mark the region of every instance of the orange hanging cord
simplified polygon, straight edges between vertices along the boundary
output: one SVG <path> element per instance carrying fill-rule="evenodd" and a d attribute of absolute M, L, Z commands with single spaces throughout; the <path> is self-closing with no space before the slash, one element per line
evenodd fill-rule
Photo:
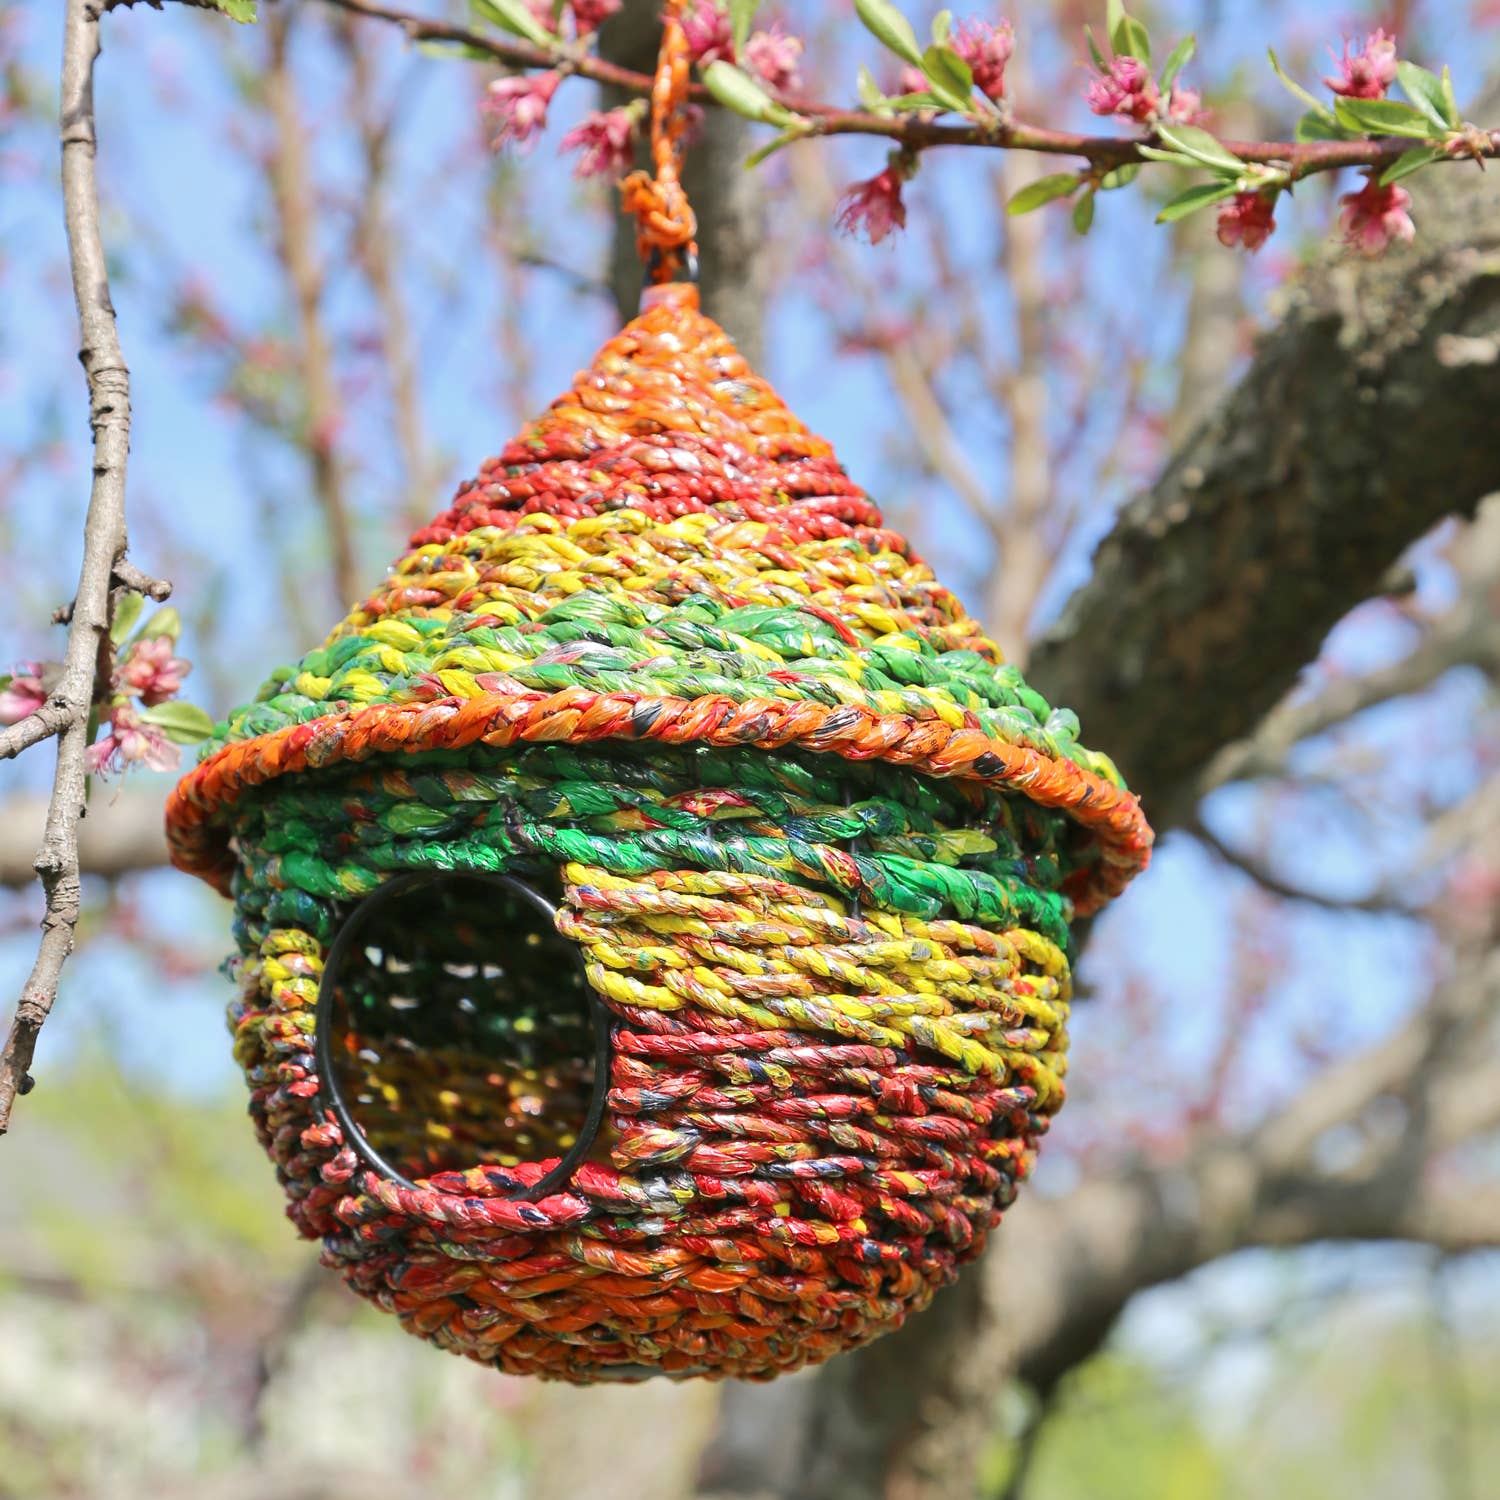
<path fill-rule="evenodd" d="M 658 286 L 677 279 L 685 269 L 691 273 L 696 267 L 696 219 L 679 179 L 683 153 L 681 141 L 687 127 L 685 111 L 691 62 L 681 18 L 682 0 L 666 0 L 662 40 L 651 96 L 651 152 L 654 175 L 638 169 L 620 183 L 623 210 L 637 218 L 637 249 L 647 269 L 647 281 Z"/>

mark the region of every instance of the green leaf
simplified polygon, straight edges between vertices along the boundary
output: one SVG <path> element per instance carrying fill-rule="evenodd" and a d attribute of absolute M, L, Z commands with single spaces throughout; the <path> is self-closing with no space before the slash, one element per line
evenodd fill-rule
<path fill-rule="evenodd" d="M 139 711 L 140 720 L 161 730 L 169 740 L 179 744 L 194 744 L 206 739 L 213 733 L 214 721 L 205 711 L 192 704 L 174 700 Z"/>
<path fill-rule="evenodd" d="M 973 84 L 972 73 L 967 63 L 950 47 L 935 45 L 927 48 L 922 57 L 922 70 L 931 82 L 933 94 L 949 108 L 961 113 L 966 111 L 971 107 Z"/>
<path fill-rule="evenodd" d="M 155 611 L 139 633 L 144 640 L 166 636 L 175 642 L 181 634 L 181 618 L 175 607 L 165 606 Z"/>
<path fill-rule="evenodd" d="M 1178 151 L 1165 150 L 1147 145 L 1138 145 L 1136 149 L 1140 155 L 1149 160 L 1173 164 L 1193 168 L 1203 165 L 1197 159 Z"/>
<path fill-rule="evenodd" d="M 1107 172 L 1100 180 L 1099 187 L 1101 191 L 1111 191 L 1126 187 L 1135 181 L 1141 170 L 1141 164 L 1132 162 Z"/>
<path fill-rule="evenodd" d="M 1204 208 L 1234 196 L 1239 189 L 1233 184 L 1210 182 L 1192 187 L 1170 200 L 1157 215 L 1156 223 L 1172 223 Z"/>
<path fill-rule="evenodd" d="M 558 38 L 543 27 L 520 0 L 470 0 L 470 7 L 475 14 L 506 31 L 519 36 L 537 46 L 550 49 L 557 44 Z"/>
<path fill-rule="evenodd" d="M 788 127 L 768 143 L 755 151 L 746 160 L 744 165 L 747 169 L 755 167 L 785 147 L 807 136 L 809 131 L 807 122 L 798 116 L 793 125 Z"/>
<path fill-rule="evenodd" d="M 1161 75 L 1160 88 L 1164 94 L 1169 92 L 1173 83 L 1183 67 L 1189 62 L 1195 53 L 1196 43 L 1195 36 L 1190 34 L 1181 40 L 1168 56 Z"/>
<path fill-rule="evenodd" d="M 1310 111 L 1332 123 L 1334 118 L 1333 113 L 1326 104 L 1315 96 L 1285 73 L 1274 50 L 1268 47 L 1268 55 L 1275 75 L 1291 93 L 1309 107 Z"/>
<path fill-rule="evenodd" d="M 717 59 L 703 70 L 702 75 L 706 87 L 721 104 L 745 118 L 762 123 L 787 126 L 797 119 L 793 112 L 773 99 L 747 73 L 730 63 Z"/>
<path fill-rule="evenodd" d="M 1461 122 L 1456 113 L 1450 118 L 1442 82 L 1437 76 L 1413 63 L 1403 60 L 1397 63 L 1398 79 L 1403 90 L 1416 108 L 1420 110 L 1440 133 L 1457 128 Z"/>
<path fill-rule="evenodd" d="M 1106 9 L 1105 30 L 1113 51 L 1118 55 L 1126 51 L 1128 17 L 1121 0 L 1106 0 Z"/>
<path fill-rule="evenodd" d="M 254 24 L 257 20 L 256 0 L 214 0 L 215 7 L 229 19 L 241 24 Z"/>
<path fill-rule="evenodd" d="M 889 103 L 867 67 L 862 65 L 859 70 L 858 81 L 858 93 L 862 106 L 868 111 L 874 113 L 887 113 Z"/>
<path fill-rule="evenodd" d="M 950 39 L 952 27 L 952 11 L 944 9 L 938 12 L 934 17 L 932 23 L 932 40 L 934 45 L 941 46 L 946 45 Z"/>
<path fill-rule="evenodd" d="M 110 624 L 109 634 L 111 642 L 115 647 L 121 646 L 130 634 L 144 607 L 144 599 L 141 594 L 134 592 L 125 592 L 118 597 Z"/>
<path fill-rule="evenodd" d="M 1157 131 L 1158 136 L 1170 146 L 1188 155 L 1221 175 L 1232 174 L 1237 177 L 1244 172 L 1244 164 L 1234 156 L 1209 132 L 1199 127 L 1180 124 L 1161 124 Z"/>
<path fill-rule="evenodd" d="M 1073 208 L 1072 223 L 1075 230 L 1079 235 L 1087 235 L 1094 221 L 1095 192 L 1090 188 L 1079 199 Z"/>
<path fill-rule="evenodd" d="M 1414 173 L 1427 165 L 1444 157 L 1445 153 L 1441 146 L 1419 146 L 1405 152 L 1386 168 L 1380 175 L 1378 181 L 1381 186 L 1386 186 Z"/>
<path fill-rule="evenodd" d="M 888 102 L 896 111 L 917 111 L 941 108 L 941 102 L 933 93 L 924 91 L 891 97 Z"/>
<path fill-rule="evenodd" d="M 1397 100 L 1385 99 L 1355 99 L 1340 97 L 1335 104 L 1335 114 L 1340 123 L 1359 132 L 1376 136 L 1400 136 L 1426 140 L 1433 136 L 1433 127 L 1423 111 Z"/>
<path fill-rule="evenodd" d="M 1346 140 L 1359 133 L 1350 131 L 1343 126 L 1328 112 L 1308 111 L 1298 120 L 1293 139 L 1299 143 Z"/>
<path fill-rule="evenodd" d="M 1457 104 L 1449 67 L 1445 64 L 1440 81 L 1442 94 L 1443 110 L 1445 117 L 1455 122 L 1455 128 L 1461 121 L 1461 116 Z"/>
<path fill-rule="evenodd" d="M 887 0 L 855 0 L 855 8 L 863 24 L 886 48 L 914 66 L 922 67 L 922 52 L 910 23 L 901 11 Z"/>
<path fill-rule="evenodd" d="M 729 0 L 729 10 L 734 46 L 737 54 L 742 51 L 748 38 L 753 22 L 762 0 Z"/>
<path fill-rule="evenodd" d="M 1149 65 L 1151 56 L 1149 36 L 1145 25 L 1126 13 L 1120 0 L 1107 0 L 1106 11 L 1106 30 L 1115 56 L 1133 56 Z"/>
<path fill-rule="evenodd" d="M 1091 28 L 1085 26 L 1085 35 L 1093 64 L 1097 71 L 1102 73 L 1108 71 L 1108 62 L 1098 45 L 1093 36 Z"/>
<path fill-rule="evenodd" d="M 1076 174 L 1063 173 L 1045 176 L 1022 187 L 1008 200 L 1006 212 L 1013 217 L 1031 212 L 1047 203 L 1073 194 L 1081 180 Z"/>

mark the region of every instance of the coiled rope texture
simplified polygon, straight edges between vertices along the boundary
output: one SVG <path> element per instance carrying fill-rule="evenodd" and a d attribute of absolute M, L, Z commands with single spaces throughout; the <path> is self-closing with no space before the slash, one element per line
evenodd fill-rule
<path fill-rule="evenodd" d="M 663 286 L 549 412 L 481 470 L 329 639 L 232 716 L 168 805 L 173 860 L 235 896 L 239 997 L 230 1014 L 257 1126 L 287 1188 L 292 1218 L 357 1290 L 435 1343 L 505 1369 L 581 1381 L 647 1369 L 762 1378 L 821 1359 L 897 1325 L 974 1255 L 1014 1193 L 1064 1092 L 1070 918 L 1098 907 L 1147 862 L 1151 832 L 1108 759 L 1078 745 L 1076 721 L 1029 689 L 972 620 L 697 306 L 691 287 Z M 588 1083 L 581 1027 L 562 1017 L 565 968 L 475 895 L 436 896 L 391 927 L 347 988 L 345 1058 L 367 1136 L 418 1185 L 414 1191 L 365 1168 L 324 1106 L 312 1053 L 314 1004 L 327 947 L 359 898 L 410 870 L 516 873 L 551 890 L 559 904 L 557 944 L 574 946 L 615 1022 L 606 1132 L 567 1188 L 533 1203 L 506 1196 L 557 1161 Z M 491 1010 L 467 997 L 488 975 L 507 997 Z"/>

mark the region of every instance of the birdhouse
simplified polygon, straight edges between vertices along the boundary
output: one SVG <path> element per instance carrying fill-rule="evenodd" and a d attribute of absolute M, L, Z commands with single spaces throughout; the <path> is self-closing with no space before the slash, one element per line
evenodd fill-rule
<path fill-rule="evenodd" d="M 665 285 L 541 419 L 484 466 L 329 638 L 230 717 L 168 808 L 173 860 L 234 898 L 239 993 L 230 1016 L 256 1127 L 286 1189 L 292 1219 L 355 1290 L 434 1343 L 504 1370 L 582 1381 L 651 1373 L 763 1377 L 818 1361 L 895 1327 L 975 1256 L 1024 1179 L 1064 1092 L 1071 918 L 1095 910 L 1146 863 L 1151 833 L 1108 760 L 1080 746 L 1075 717 L 1044 702 L 715 325 L 699 312 L 694 287 Z"/>

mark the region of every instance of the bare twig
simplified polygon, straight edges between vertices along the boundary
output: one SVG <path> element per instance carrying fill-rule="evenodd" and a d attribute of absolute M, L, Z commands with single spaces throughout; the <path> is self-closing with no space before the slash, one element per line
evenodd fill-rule
<path fill-rule="evenodd" d="M 361 264 L 380 315 L 379 337 L 383 365 L 389 373 L 396 443 L 401 462 L 404 510 L 415 526 L 425 521 L 430 511 L 428 450 L 424 433 L 417 366 L 410 323 L 396 270 L 394 247 L 401 242 L 388 223 L 387 195 L 393 105 L 383 113 L 378 107 L 369 56 L 353 21 L 347 21 L 339 31 L 350 65 L 350 91 L 366 173 L 354 229 L 354 255 Z"/>
<path fill-rule="evenodd" d="M 1263 890 L 1276 897 L 1316 906 L 1332 911 L 1351 913 L 1418 915 L 1417 909 L 1393 894 L 1380 890 L 1358 897 L 1340 897 L 1298 886 L 1282 878 L 1262 859 L 1231 847 L 1205 825 L 1200 817 L 1196 816 L 1186 824 L 1186 829 L 1222 862 L 1245 875 Z"/>
<path fill-rule="evenodd" d="M 986 593 L 986 622 L 1009 658 L 1022 667 L 1037 599 L 1050 574 L 1053 561 L 1044 531 L 1053 500 L 1054 478 L 1047 423 L 1050 400 L 1045 356 L 1048 298 L 1043 273 L 1043 220 L 1037 215 L 1006 219 L 1001 264 L 1013 307 L 1015 360 L 1001 380 L 1010 428 L 1008 498 L 1005 506 L 1004 535 Z M 1022 159 L 1003 157 L 999 175 L 1001 191 L 1010 196 L 1036 175 Z"/>
<path fill-rule="evenodd" d="M 274 135 L 268 170 L 281 247 L 297 310 L 302 372 L 306 398 L 306 447 L 311 462 L 314 491 L 325 522 L 339 604 L 347 608 L 359 600 L 361 589 L 343 473 L 336 446 L 339 402 L 332 352 L 322 316 L 323 277 L 316 248 L 316 210 L 306 152 L 306 127 L 300 113 L 288 57 L 291 14 L 280 10 L 266 18 L 270 55 L 266 84 Z"/>
<path fill-rule="evenodd" d="M 118 337 L 101 234 L 95 166 L 96 144 L 92 83 L 99 50 L 99 0 L 68 0 L 65 20 L 60 119 L 63 200 L 73 286 L 80 319 L 80 357 L 88 382 L 94 457 L 91 495 L 85 521 L 83 561 L 72 609 L 62 677 L 45 710 L 59 740 L 53 791 L 35 865 L 46 898 L 42 940 L 0 1059 L 0 1134 L 7 1129 L 15 1095 L 28 1091 L 36 1040 L 55 1002 L 61 969 L 72 950 L 81 905 L 77 837 L 85 803 L 90 715 L 101 654 L 107 652 L 111 586 L 121 572 L 127 540 L 125 507 L 130 421 L 129 377 Z"/>

